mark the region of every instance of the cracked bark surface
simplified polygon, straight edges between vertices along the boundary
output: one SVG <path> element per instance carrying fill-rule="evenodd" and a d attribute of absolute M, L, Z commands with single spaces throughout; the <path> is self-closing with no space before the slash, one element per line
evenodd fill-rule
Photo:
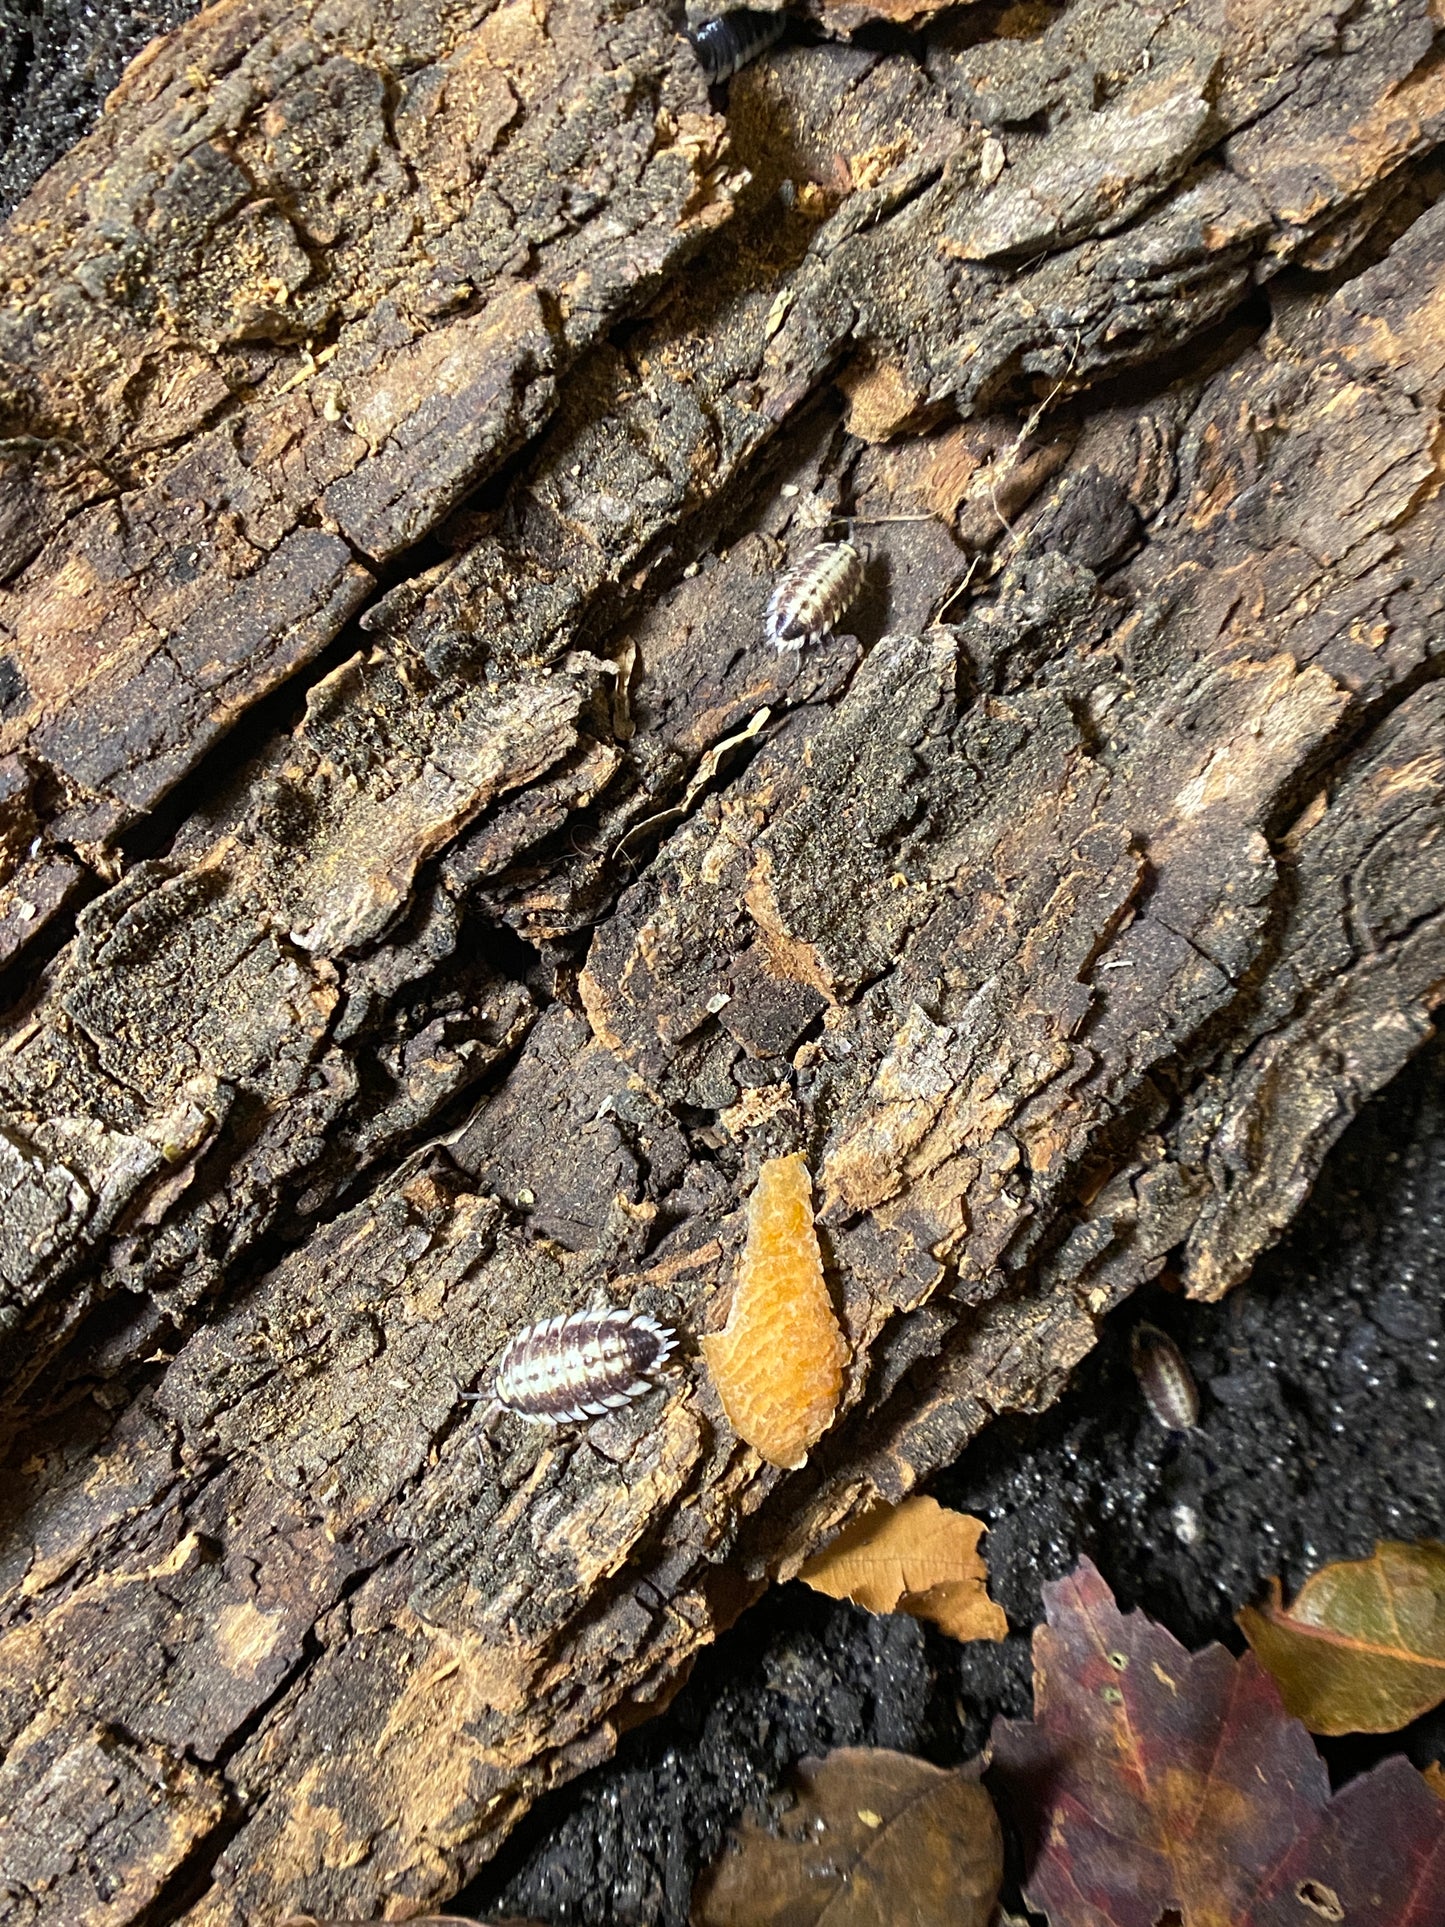
<path fill-rule="evenodd" d="M 1439 409 L 1445 389 L 1445 218 L 1434 206 L 1445 75 L 1425 6 L 1075 4 L 1056 15 L 944 14 L 897 48 L 782 44 L 714 101 L 661 13 L 589 4 L 268 7 L 226 0 L 136 63 L 100 123 L 3 230 L 4 928 L 22 991 L 0 1042 L 0 1324 L 12 1467 L 0 1561 L 0 1891 L 18 1921 L 261 1923 L 294 1911 L 406 1914 L 453 1893 L 537 1793 L 595 1760 L 674 1689 L 699 1645 L 862 1505 L 902 1495 L 1000 1412 L 1050 1400 L 1110 1306 L 1170 1262 L 1197 1296 L 1225 1292 L 1287 1221 L 1344 1122 L 1425 1037 L 1445 986 L 1445 714 Z M 461 1401 L 518 1324 L 605 1295 L 699 1333 L 721 1327 L 757 1164 L 799 1149 L 808 1156 L 850 1362 L 840 1418 L 799 1474 L 777 1473 L 736 1442 L 695 1358 L 661 1392 L 574 1438 L 506 1422 L 489 1458 Z M 841 511 L 858 517 L 870 582 L 845 635 L 781 657 L 761 637 L 772 573 Z"/>

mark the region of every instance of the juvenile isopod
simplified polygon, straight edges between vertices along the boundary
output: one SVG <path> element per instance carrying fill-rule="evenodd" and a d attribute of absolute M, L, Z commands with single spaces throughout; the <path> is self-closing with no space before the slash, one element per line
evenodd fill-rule
<path fill-rule="evenodd" d="M 1150 1412 L 1160 1425 L 1171 1431 L 1188 1431 L 1196 1425 L 1201 1410 L 1198 1388 L 1183 1355 L 1171 1337 L 1151 1324 L 1141 1322 L 1133 1332 L 1131 1348 L 1132 1364 Z"/>
<path fill-rule="evenodd" d="M 676 1348 L 676 1333 L 646 1315 L 626 1308 L 584 1310 L 539 1321 L 516 1333 L 503 1348 L 484 1391 L 466 1396 L 487 1401 L 489 1417 L 500 1411 L 555 1426 L 601 1417 L 645 1394 Z"/>
<path fill-rule="evenodd" d="M 846 540 L 819 543 L 801 561 L 783 572 L 775 583 L 766 611 L 766 634 L 779 650 L 798 649 L 829 634 L 860 593 L 864 578 L 864 564 L 858 550 Z"/>
<path fill-rule="evenodd" d="M 786 28 L 786 18 L 782 13 L 735 9 L 707 20 L 688 32 L 687 36 L 694 48 L 710 85 L 718 85 L 726 81 L 780 39 Z"/>

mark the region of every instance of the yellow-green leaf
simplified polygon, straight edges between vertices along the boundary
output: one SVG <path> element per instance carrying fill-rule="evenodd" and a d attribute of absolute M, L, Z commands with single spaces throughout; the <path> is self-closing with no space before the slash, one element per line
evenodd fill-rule
<path fill-rule="evenodd" d="M 1271 1598 L 1264 1608 L 1242 1608 L 1236 1619 L 1260 1661 L 1277 1681 L 1287 1709 L 1316 1733 L 1393 1732 L 1445 1700 L 1445 1544 L 1379 1542 L 1371 1559 L 1333 1564 L 1311 1576 L 1287 1610 L 1277 1581 L 1271 1581 Z"/>

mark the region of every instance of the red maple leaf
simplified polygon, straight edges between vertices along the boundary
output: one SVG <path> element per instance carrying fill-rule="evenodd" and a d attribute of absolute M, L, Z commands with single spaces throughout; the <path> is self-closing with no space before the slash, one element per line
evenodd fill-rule
<path fill-rule="evenodd" d="M 1035 1722 L 997 1722 L 993 1738 L 995 1777 L 1026 1840 L 1025 1898 L 1057 1927 L 1153 1927 L 1170 1912 L 1185 1927 L 1316 1927 L 1321 1920 L 1370 1927 L 1441 1927 L 1445 1920 L 1445 1805 L 1404 1758 L 1390 1758 L 1331 1797 L 1325 1765 L 1302 1723 L 1285 1713 L 1275 1684 L 1250 1655 L 1237 1660 L 1217 1644 L 1193 1655 L 1141 1612 L 1122 1614 L 1098 1571 L 1085 1559 L 1071 1576 L 1044 1589 L 1048 1623 L 1034 1633 Z"/>

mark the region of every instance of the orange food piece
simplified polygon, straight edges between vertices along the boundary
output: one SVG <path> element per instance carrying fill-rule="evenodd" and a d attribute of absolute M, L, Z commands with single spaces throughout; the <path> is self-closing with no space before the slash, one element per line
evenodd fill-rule
<path fill-rule="evenodd" d="M 761 1169 L 749 1208 L 747 1237 L 727 1326 L 721 1333 L 700 1340 L 704 1357 L 733 1429 L 768 1462 L 793 1470 L 803 1465 L 811 1447 L 833 1421 L 848 1352 L 826 1286 L 813 1219 L 810 1175 L 802 1155 L 767 1160 Z"/>

